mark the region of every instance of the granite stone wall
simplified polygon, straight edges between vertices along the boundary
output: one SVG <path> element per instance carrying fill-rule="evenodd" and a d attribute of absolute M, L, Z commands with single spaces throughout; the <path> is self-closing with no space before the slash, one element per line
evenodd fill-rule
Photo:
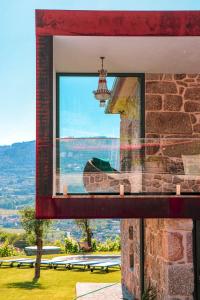
<path fill-rule="evenodd" d="M 141 103 L 138 91 L 137 93 L 138 97 L 135 97 L 134 104 L 132 101 L 130 97 L 127 101 L 130 101 L 129 105 L 126 104 L 123 108 L 124 113 L 120 115 L 120 160 L 121 170 L 129 181 L 131 185 L 131 192 L 136 193 L 136 192 L 140 193 L 142 189 L 142 176 L 140 158 L 140 150 L 131 150 L 128 148 L 137 142 L 140 143 L 141 122 L 140 124 L 140 107 Z M 122 257 L 122 282 L 123 288 L 133 295 L 135 300 L 141 299 L 141 291 L 140 280 L 141 276 L 140 255 L 141 238 L 140 233 L 140 219 L 125 219 L 121 221 L 121 241 L 122 249 L 121 253 Z M 131 113 L 130 107 L 133 103 L 135 108 L 134 114 Z M 130 234 L 132 231 L 132 239 Z"/>
<path fill-rule="evenodd" d="M 199 176 L 188 176 L 184 175 L 184 167 L 182 159 L 182 155 L 200 154 L 200 148 L 198 139 L 200 136 L 200 75 L 196 74 L 146 74 L 146 107 L 145 111 L 146 117 L 145 129 L 146 133 L 146 138 L 158 141 L 164 138 L 167 140 L 172 138 L 171 142 L 166 142 L 164 145 L 155 147 L 150 149 L 146 149 L 145 160 L 144 190 L 156 192 L 175 192 L 176 184 L 181 184 L 181 192 L 191 192 L 200 191 L 200 180 Z M 193 299 L 194 281 L 192 246 L 192 220 L 173 219 L 145 219 L 145 286 L 150 282 L 157 290 L 157 298 L 161 300 L 169 299 L 184 300 Z"/>
<path fill-rule="evenodd" d="M 121 241 L 122 249 L 121 253 L 122 265 L 122 285 L 125 290 L 129 292 L 130 295 L 134 295 L 134 299 L 137 300 L 141 299 L 140 273 L 141 272 L 140 265 L 140 219 L 124 219 L 121 223 Z M 132 236 L 130 235 L 132 230 Z"/>
<path fill-rule="evenodd" d="M 183 165 L 182 155 L 191 155 L 200 154 L 200 75 L 196 74 L 177 74 L 173 75 L 169 74 L 146 74 L 146 106 L 145 110 L 146 118 L 145 130 L 146 134 L 146 143 L 155 143 L 156 147 L 146 147 L 145 160 L 145 167 L 146 175 L 143 177 L 144 181 L 144 191 L 149 192 L 176 192 L 176 184 L 180 184 L 183 192 L 200 192 L 200 176 L 185 176 L 184 163 Z"/>
<path fill-rule="evenodd" d="M 144 192 L 175 192 L 177 183 L 181 186 L 181 192 L 200 192 L 200 175 L 185 175 L 185 169 L 182 156 L 200 154 L 200 101 L 200 75 L 196 74 L 146 74 L 145 85 L 145 148 L 143 161 L 138 160 L 140 153 L 128 150 L 120 151 L 121 173 L 107 174 L 88 169 L 84 175 L 84 183 L 89 191 L 119 192 L 119 184 L 124 184 L 125 191 Z M 192 220 L 180 219 L 145 219 L 145 260 L 144 264 L 145 272 L 145 289 L 150 284 L 157 288 L 157 300 L 188 300 L 193 299 L 194 281 L 192 242 Z M 140 277 L 141 273 L 140 256 L 140 219 L 126 219 L 121 221 L 122 267 L 122 286 L 137 299 L 141 299 Z M 132 122 L 133 116 L 125 118 L 121 115 L 120 136 L 121 146 L 132 145 L 133 138 L 138 139 L 140 128 L 138 119 L 136 123 Z M 142 174 L 140 162 L 144 162 Z M 130 179 L 126 176 L 130 172 Z"/>
<path fill-rule="evenodd" d="M 150 282 L 152 286 L 155 286 L 157 290 L 157 299 L 160 300 L 179 300 L 183 299 L 186 300 L 193 299 L 194 282 L 193 271 L 192 240 L 192 220 L 184 220 L 178 219 L 174 220 L 164 219 L 146 219 L 145 222 L 145 285 L 147 286 Z"/>
<path fill-rule="evenodd" d="M 200 144 L 198 138 L 200 138 L 200 75 L 196 74 L 145 74 L 145 125 L 146 139 L 144 163 L 143 186 L 142 189 L 146 192 L 175 192 L 177 183 L 181 185 L 181 192 L 200 192 L 200 177 L 196 175 L 185 175 L 185 172 L 182 155 L 192 155 L 200 153 Z M 146 219 L 145 222 L 145 289 L 150 284 L 157 288 L 157 300 L 188 300 L 193 299 L 194 281 L 192 240 L 192 230 L 193 224 L 192 220 L 180 219 Z M 131 292 L 137 299 L 141 299 L 140 274 L 141 270 L 140 261 L 140 254 L 138 250 L 140 246 L 139 223 L 139 219 L 130 219 L 121 221 L 122 257 L 122 285 Z M 134 229 L 134 240 L 130 241 L 127 234 L 131 225 Z M 134 252 L 134 268 L 130 269 L 129 255 Z M 164 137 L 165 143 L 162 142 Z M 147 146 L 151 143 L 151 147 Z"/>
<path fill-rule="evenodd" d="M 107 173 L 99 171 L 100 172 L 94 172 L 92 169 L 91 171 L 87 170 L 89 171 L 83 173 L 83 182 L 87 192 L 94 193 L 118 193 L 119 195 L 120 189 L 120 185 L 124 185 L 124 192 L 129 194 L 131 190 L 131 186 L 129 180 L 126 178 L 122 178 L 121 174 L 116 172 L 117 173 Z"/>

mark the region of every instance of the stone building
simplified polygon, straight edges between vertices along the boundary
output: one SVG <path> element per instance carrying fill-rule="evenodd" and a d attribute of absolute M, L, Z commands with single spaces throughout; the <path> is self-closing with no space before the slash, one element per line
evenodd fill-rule
<path fill-rule="evenodd" d="M 162 164 L 159 171 L 165 168 L 169 171 L 165 174 L 158 174 L 158 169 L 152 168 L 150 173 L 144 174 L 144 189 L 151 191 L 159 191 L 166 190 L 167 192 L 174 191 L 177 183 L 181 185 L 181 190 L 186 192 L 199 191 L 200 186 L 199 175 L 188 178 L 188 176 L 182 175 L 183 162 L 181 160 L 180 151 L 186 155 L 199 154 L 199 122 L 200 108 L 198 105 L 200 98 L 200 76 L 196 74 L 146 74 L 145 79 L 146 92 L 145 93 L 145 129 L 146 137 L 156 139 L 167 138 L 174 138 L 173 143 L 161 153 L 161 148 L 156 149 L 151 155 L 162 157 Z M 194 277 L 192 235 L 193 223 L 191 219 L 144 219 L 144 257 L 143 266 L 144 270 L 145 286 L 149 283 L 157 288 L 158 299 L 193 299 L 194 289 Z M 141 245 L 140 224 L 140 219 L 129 219 L 121 221 L 122 255 L 124 262 L 122 266 L 122 282 L 127 289 L 139 299 L 141 286 L 140 278 L 141 274 L 141 253 L 140 249 Z M 194 143 L 190 144 L 182 144 L 180 149 L 180 144 L 176 144 L 178 138 L 194 139 Z M 179 170 L 175 175 L 171 172 L 172 166 Z M 133 237 L 129 237 L 130 230 L 134 232 Z M 130 262 L 132 254 L 134 263 Z M 131 263 L 134 267 L 127 268 Z M 148 162 L 148 171 L 150 166 Z"/>
<path fill-rule="evenodd" d="M 200 192 L 200 178 L 198 166 L 196 174 L 186 174 L 183 158 L 192 155 L 192 159 L 198 159 L 200 151 L 199 128 L 200 107 L 197 106 L 200 99 L 200 75 L 196 74 L 145 74 L 145 138 L 141 140 L 141 119 L 140 111 L 141 101 L 139 80 L 135 77 L 129 77 L 117 78 L 111 98 L 106 108 L 106 113 L 119 113 L 121 118 L 120 127 L 120 156 L 121 172 L 112 179 L 113 174 L 107 175 L 103 172 L 99 172 L 87 169 L 85 175 L 85 185 L 88 191 L 95 191 L 99 186 L 104 192 L 113 190 L 117 193 L 120 184 L 124 184 L 126 192 L 140 193 L 144 192 L 151 193 L 175 193 L 177 184 L 180 185 L 181 192 L 190 193 Z M 122 255 L 122 282 L 125 289 L 138 300 L 141 296 L 141 290 L 149 285 L 155 287 L 157 291 L 157 299 L 193 299 L 194 287 L 194 275 L 193 260 L 192 237 L 193 221 L 189 219 L 123 219 L 121 223 Z M 135 149 L 134 145 L 144 145 L 144 158 L 139 156 L 141 149 Z M 143 226 L 143 232 L 141 232 L 141 221 Z M 127 145 L 132 146 L 131 150 Z M 140 281 L 143 276 L 143 283 Z"/>

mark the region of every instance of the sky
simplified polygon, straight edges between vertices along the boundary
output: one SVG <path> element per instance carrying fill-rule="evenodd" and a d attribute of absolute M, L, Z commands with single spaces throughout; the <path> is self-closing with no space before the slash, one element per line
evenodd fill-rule
<path fill-rule="evenodd" d="M 143 0 L 139 1 L 133 0 L 0 0 L 0 93 L 0 145 L 11 144 L 15 142 L 29 141 L 35 139 L 35 50 L 35 22 L 34 9 L 68 9 L 91 10 L 200 10 L 200 0 L 170 0 L 166 1 L 160 0 Z"/>
<path fill-rule="evenodd" d="M 100 107 L 98 99 L 97 101 L 93 95 L 93 91 L 97 89 L 98 77 L 78 76 L 60 76 L 59 85 L 59 100 L 60 106 L 59 104 L 60 138 L 71 137 L 106 137 L 112 137 L 119 138 L 120 132 L 120 118 L 119 114 L 105 114 L 105 107 Z M 107 83 L 108 89 L 111 90 L 114 83 L 115 79 L 114 77 L 107 77 Z"/>

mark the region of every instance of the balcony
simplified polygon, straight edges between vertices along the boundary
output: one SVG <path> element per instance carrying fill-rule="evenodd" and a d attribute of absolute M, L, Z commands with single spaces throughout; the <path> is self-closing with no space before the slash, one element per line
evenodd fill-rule
<path fill-rule="evenodd" d="M 161 139 L 151 138 L 126 140 L 115 138 L 64 138 L 56 140 L 55 154 L 55 166 L 54 186 L 55 196 L 84 195 L 119 195 L 121 190 L 121 194 L 128 195 L 192 195 L 200 194 L 200 139 L 196 138 L 165 138 Z"/>

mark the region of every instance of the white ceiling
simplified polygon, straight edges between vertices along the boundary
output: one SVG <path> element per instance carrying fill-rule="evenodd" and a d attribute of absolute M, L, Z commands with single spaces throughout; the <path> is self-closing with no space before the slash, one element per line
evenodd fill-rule
<path fill-rule="evenodd" d="M 146 73 L 151 72 L 158 73 L 162 72 L 169 73 L 200 73 L 200 37 L 99 37 L 90 37 L 84 36 L 78 37 L 72 36 L 54 36 L 54 64 L 56 72 L 97 72 L 100 67 L 99 56 L 106 56 L 105 67 L 109 73 L 115 72 L 124 73 L 133 72 Z"/>

